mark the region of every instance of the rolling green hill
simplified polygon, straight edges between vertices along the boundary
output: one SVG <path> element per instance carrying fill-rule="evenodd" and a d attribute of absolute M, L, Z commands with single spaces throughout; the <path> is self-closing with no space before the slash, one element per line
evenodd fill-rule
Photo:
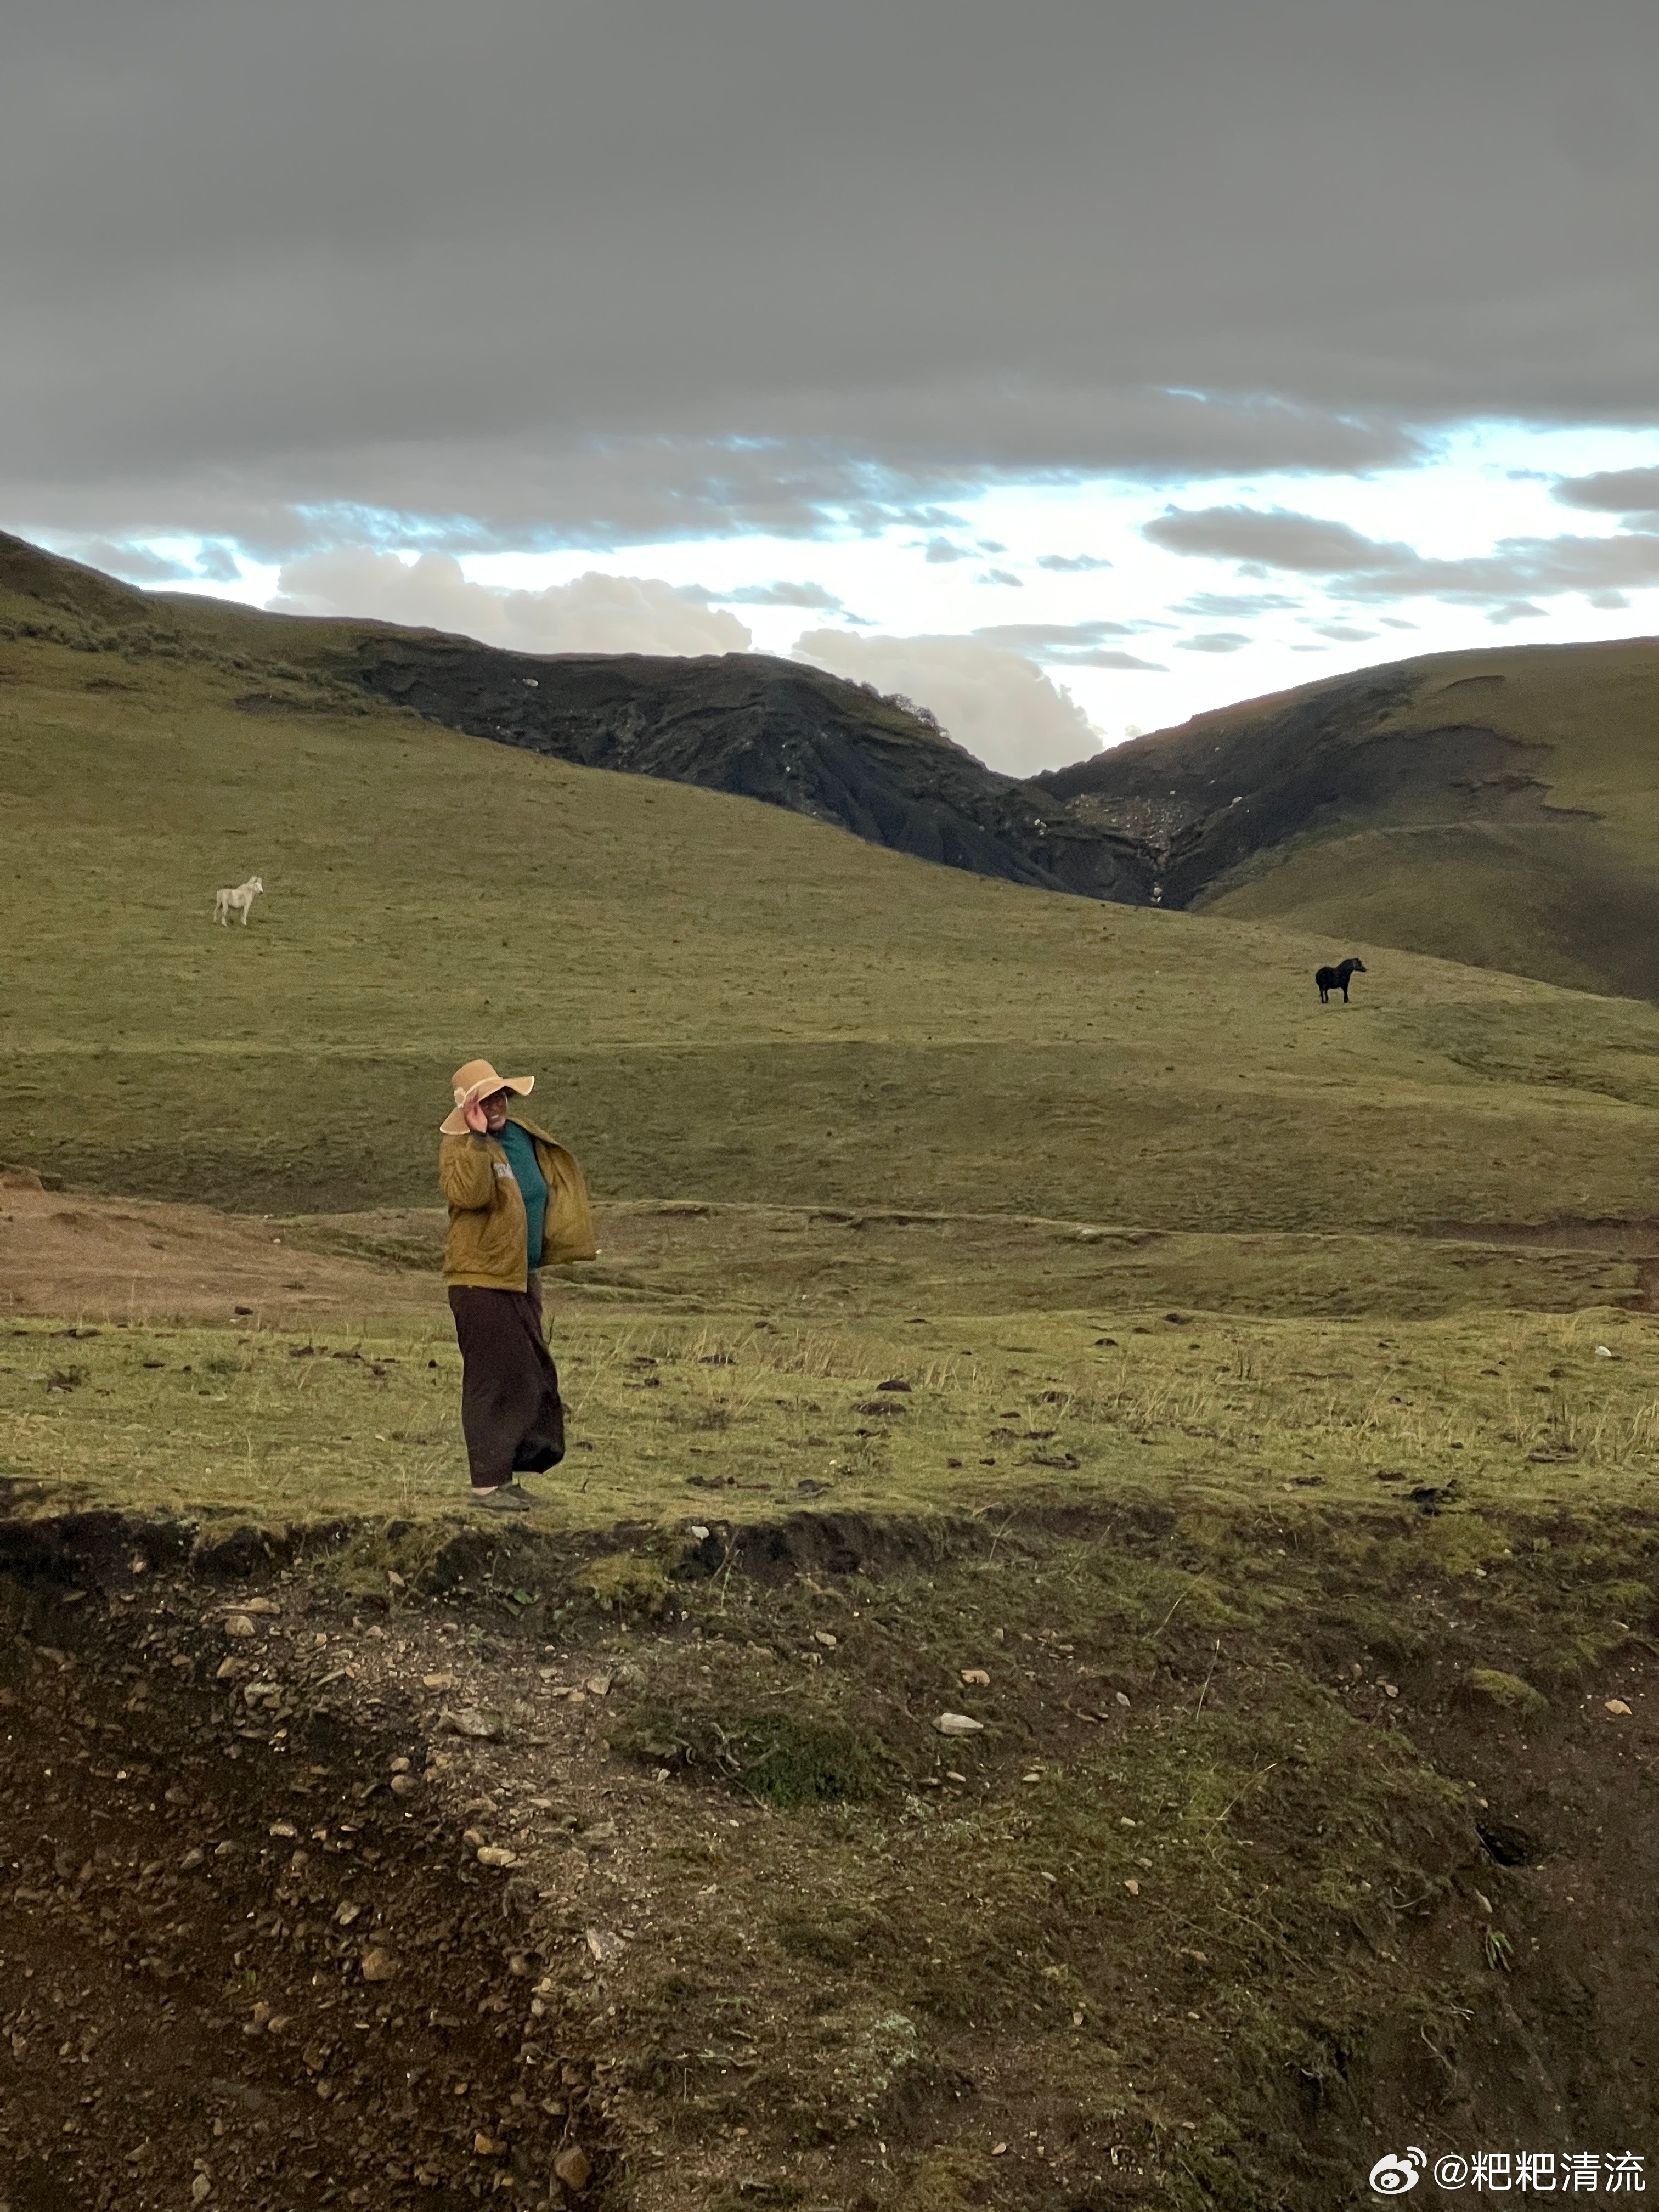
<path fill-rule="evenodd" d="M 1646 1214 L 1659 1119 L 1659 1013 L 1469 967 L 1374 950 L 1354 1006 L 1321 1009 L 1310 975 L 1331 940 L 1261 922 L 1103 905 L 922 864 L 787 811 L 673 783 L 579 768 L 459 735 L 291 663 L 259 663 L 232 640 L 159 622 L 151 630 L 0 600 L 0 784 L 8 957 L 0 1000 L 6 1151 L 97 1188 L 286 1211 L 425 1201 L 448 1070 L 477 1050 L 540 1073 L 538 1105 L 581 1153 L 604 1193 L 1012 1212 L 1200 1231 L 1298 1231 Z M 268 888 L 248 930 L 211 927 L 213 890 L 260 871 Z"/>
<path fill-rule="evenodd" d="M 1213 915 L 1277 921 L 1328 938 L 1368 939 L 1594 990 L 1659 998 L 1659 640 L 1638 640 L 1571 647 L 1522 647 L 1437 656 L 1385 666 L 1205 715 L 1037 781 L 1086 819 L 1143 837 L 1153 851 L 1163 902 Z"/>

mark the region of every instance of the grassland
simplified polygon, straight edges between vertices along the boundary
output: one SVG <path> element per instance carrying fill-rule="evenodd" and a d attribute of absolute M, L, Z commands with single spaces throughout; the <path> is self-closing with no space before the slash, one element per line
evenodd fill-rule
<path fill-rule="evenodd" d="M 1659 795 L 1654 778 L 1659 641 L 1643 639 L 1577 647 L 1510 647 L 1435 656 L 1419 664 L 1409 698 L 1377 724 L 1376 734 L 1475 725 L 1543 751 L 1544 802 L 1529 820 L 1459 821 L 1455 803 L 1438 821 L 1391 817 L 1385 805 L 1365 819 L 1274 849 L 1239 880 L 1198 902 L 1200 910 L 1319 933 L 1349 934 L 1595 991 L 1624 991 L 1652 998 L 1659 989 L 1652 945 L 1659 908 Z"/>
<path fill-rule="evenodd" d="M 535 760 L 342 698 L 299 631 L 275 671 L 229 616 L 125 642 L 13 612 L 0 652 L 0 781 L 9 962 L 0 990 L 5 1152 L 82 1187 L 264 1212 L 297 1278 L 310 1252 L 403 1269 L 395 1293 L 302 1327 L 252 1310 L 211 1328 L 116 1297 L 0 1325 L 0 1475 L 7 1545 L 119 1528 L 119 1575 L 95 1595 L 149 1664 L 198 1599 L 130 1565 L 141 1537 L 255 1528 L 282 1571 L 249 1654 L 326 1749 L 360 1674 L 354 1743 L 391 1724 L 435 1747 L 434 1650 L 514 1711 L 507 1749 L 453 1745 L 457 1818 L 489 1820 L 538 1869 L 561 2034 L 615 2082 L 606 2200 L 649 2212 L 755 2203 L 915 2212 L 996 2206 L 1319 2212 L 1352 2196 L 1379 2142 L 1606 2141 L 1651 2111 L 1652 2023 L 1619 1967 L 1659 1938 L 1645 1886 L 1626 1878 L 1647 1813 L 1659 1342 L 1639 1273 L 1659 1127 L 1659 1014 L 1648 1006 L 1371 946 L 1353 1007 L 1318 1008 L 1308 973 L 1328 945 L 1264 923 L 1101 908 L 921 866 L 773 809 Z M 467 1531 L 454 1349 L 433 1271 L 432 1151 L 449 1067 L 477 1049 L 539 1075 L 535 1106 L 586 1163 L 601 1197 L 601 1260 L 556 1285 L 555 1346 L 572 1408 L 573 1449 L 523 1530 Z M 622 1820 L 617 1872 L 538 1824 L 568 1802 Z M 612 1680 L 602 1731 L 562 1697 L 554 1748 L 547 1676 L 592 1663 Z M 212 890 L 259 869 L 270 890 L 248 931 L 211 928 Z M 95 1608 L 66 1604 L 34 1624 L 39 1671 L 55 1668 Z M 622 1965 L 568 1964 L 602 1912 L 631 1931 Z M 217 1699 L 220 1647 L 165 1660 Z M 981 1720 L 971 1739 L 938 1734 L 942 1707 Z M 228 1751 L 262 1755 L 246 1704 Z M 19 1604 L 51 1608 L 59 1559 Z M 460 1602 L 453 1558 L 483 1561 Z"/>
<path fill-rule="evenodd" d="M 8 966 L 0 990 L 0 1098 L 13 1153 L 91 1188 L 287 1212 L 422 1201 L 448 1068 L 479 1048 L 539 1073 L 538 1103 L 607 1194 L 1022 1213 L 1162 1229 L 1304 1231 L 1644 1214 L 1659 1096 L 1659 1014 L 1462 966 L 1374 951 L 1355 1006 L 1319 1009 L 1308 976 L 1328 944 L 1260 926 L 1091 905 L 926 866 L 763 805 L 519 756 L 283 676 L 295 713 L 238 711 L 258 671 L 173 650 L 103 653 L 21 635 L 0 644 L 0 800 L 6 828 Z M 212 890 L 259 869 L 270 888 L 250 929 L 211 927 Z"/>

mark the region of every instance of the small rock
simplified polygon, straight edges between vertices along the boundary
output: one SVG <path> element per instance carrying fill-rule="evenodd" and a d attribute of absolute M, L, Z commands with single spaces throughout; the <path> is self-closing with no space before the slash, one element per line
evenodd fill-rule
<path fill-rule="evenodd" d="M 1612 1358 L 1615 1356 L 1609 1346 L 1598 1344 L 1595 1348 L 1595 1356 L 1600 1358 Z"/>
<path fill-rule="evenodd" d="M 386 1574 L 387 1585 L 393 1590 L 404 1590 L 407 1586 L 405 1579 L 394 1571 L 388 1569 Z"/>
<path fill-rule="evenodd" d="M 252 1620 L 245 1613 L 234 1613 L 227 1616 L 223 1623 L 224 1632 L 228 1637 L 237 1639 L 246 1639 L 253 1638 L 257 1632 Z"/>
<path fill-rule="evenodd" d="M 1133 1896 L 1138 1897 L 1140 1893 L 1140 1886 L 1138 1881 L 1133 1878 L 1129 1878 L 1125 1880 L 1124 1886 L 1127 1891 Z"/>
<path fill-rule="evenodd" d="M 1116 1704 L 1121 1707 L 1126 1708 L 1129 1707 L 1131 1701 L 1126 1693 L 1120 1691 L 1115 1693 Z"/>
<path fill-rule="evenodd" d="M 572 2144 L 561 2150 L 553 2160 L 553 2172 L 562 2185 L 575 2193 L 580 2193 L 586 2189 L 592 2172 L 589 2160 L 579 2147 Z"/>
<path fill-rule="evenodd" d="M 688 1533 L 699 1542 L 706 1540 L 711 1533 L 709 1528 L 707 1525 L 693 1523 L 689 1525 Z"/>
<path fill-rule="evenodd" d="M 836 1649 L 839 1640 L 834 1633 L 820 1629 L 813 1632 L 814 1641 L 826 1649 Z"/>
<path fill-rule="evenodd" d="M 446 1690 L 453 1686 L 453 1674 L 447 1673 L 439 1673 L 422 1676 L 422 1686 L 429 1691 Z"/>
<path fill-rule="evenodd" d="M 983 1732 L 984 1723 L 969 1716 L 957 1712 L 947 1711 L 939 1715 L 933 1724 L 937 1732 L 946 1736 L 961 1736 Z"/>
<path fill-rule="evenodd" d="M 496 1869 L 510 1868 L 519 1863 L 518 1855 L 508 1848 L 486 1844 L 478 1849 L 476 1855 L 479 1863 L 485 1866 Z"/>
<path fill-rule="evenodd" d="M 595 1927 L 588 1927 L 585 1932 L 585 1939 L 591 1954 L 597 1962 L 605 1964 L 618 1957 L 623 1946 L 623 1939 L 617 1934 Z"/>
<path fill-rule="evenodd" d="M 440 1732 L 485 1741 L 502 1741 L 506 1735 L 506 1722 L 501 1715 L 474 1708 L 465 1708 L 454 1712 L 445 1707 L 440 1713 L 438 1725 Z"/>
<path fill-rule="evenodd" d="M 1631 1716 L 1632 1708 L 1623 1699 L 1614 1698 L 1605 1701 L 1605 1708 L 1610 1714 L 1617 1716 Z"/>
<path fill-rule="evenodd" d="M 333 1917 L 336 1923 L 343 1928 L 349 1928 L 361 1917 L 362 1907 L 359 1905 L 348 1900 L 341 1903 Z"/>
<path fill-rule="evenodd" d="M 1041 1783 L 1044 1778 L 1041 1771 L 1032 1770 L 1021 1776 L 1022 1784 L 1036 1784 Z"/>
<path fill-rule="evenodd" d="M 216 1680 L 222 1681 L 235 1679 L 247 1671 L 248 1662 L 239 1660 L 233 1656 L 227 1656 L 221 1663 L 216 1673 Z M 248 1633 L 252 1633 L 250 1623 Z"/>
<path fill-rule="evenodd" d="M 191 1871 L 199 1867 L 204 1863 L 205 1854 L 200 1848 L 192 1847 L 183 1855 L 179 1862 L 180 1871 Z"/>
<path fill-rule="evenodd" d="M 1397 1698 L 1400 1693 L 1397 1686 L 1386 1682 L 1382 1682 L 1379 1686 L 1382 1690 L 1385 1697 L 1390 1699 Z"/>
<path fill-rule="evenodd" d="M 191 2203 L 198 2204 L 203 2203 L 211 2193 L 212 2183 L 209 2174 L 199 2172 L 193 2178 L 191 2187 Z"/>
<path fill-rule="evenodd" d="M 389 1771 L 394 1775 L 409 1773 L 411 1766 L 411 1760 L 404 1756 L 398 1756 L 389 1761 Z"/>
<path fill-rule="evenodd" d="M 260 1595 L 243 1600 L 232 1601 L 226 1608 L 226 1612 L 256 1616 L 275 1616 L 280 1614 L 281 1607 L 277 1601 L 267 1596 Z"/>
<path fill-rule="evenodd" d="M 1121 1816 L 1119 1824 L 1122 1827 L 1133 1830 L 1138 1826 L 1138 1823 L 1132 1818 L 1128 1816 Z"/>
<path fill-rule="evenodd" d="M 586 1679 L 584 1686 L 587 1692 L 596 1697 L 603 1698 L 608 1694 L 612 1686 L 613 1677 L 611 1673 L 599 1673 Z"/>
<path fill-rule="evenodd" d="M 279 1820 L 270 1825 L 268 1832 L 270 1836 L 293 1840 L 296 1839 L 298 1832 L 293 1824 L 285 1820 Z"/>
<path fill-rule="evenodd" d="M 361 1970 L 364 1981 L 373 1983 L 386 1983 L 395 1978 L 398 1970 L 396 1961 L 385 1949 L 375 1947 L 365 1954 L 361 1960 Z"/>
<path fill-rule="evenodd" d="M 408 1799 L 418 1793 L 420 1784 L 418 1778 L 408 1771 L 395 1773 L 391 1778 L 389 1786 L 392 1793 L 401 1798 Z"/>
<path fill-rule="evenodd" d="M 475 1828 L 470 1827 L 463 1832 L 462 1841 L 470 1849 L 476 1850 L 483 1848 L 488 1839 L 483 1832 Z"/>
<path fill-rule="evenodd" d="M 989 1672 L 981 1668 L 967 1668 L 960 1670 L 960 1680 L 966 1686 L 988 1686 L 990 1682 Z"/>

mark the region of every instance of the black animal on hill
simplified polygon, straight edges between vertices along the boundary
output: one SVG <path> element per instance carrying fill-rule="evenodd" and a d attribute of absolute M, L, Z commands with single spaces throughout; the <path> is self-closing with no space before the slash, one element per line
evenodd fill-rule
<path fill-rule="evenodd" d="M 1328 1003 L 1330 992 L 1340 988 L 1345 1005 L 1349 1000 L 1349 984 L 1352 975 L 1366 973 L 1363 962 L 1354 957 L 1348 957 L 1334 967 L 1322 966 L 1316 970 L 1315 979 L 1322 1004 Z"/>

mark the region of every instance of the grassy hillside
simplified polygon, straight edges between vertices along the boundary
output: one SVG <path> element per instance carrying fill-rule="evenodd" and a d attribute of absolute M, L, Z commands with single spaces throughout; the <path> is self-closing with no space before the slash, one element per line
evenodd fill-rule
<path fill-rule="evenodd" d="M 1309 975 L 1329 943 L 1258 926 L 1094 904 L 928 867 L 760 805 L 520 756 L 380 707 L 246 713 L 246 672 L 189 658 L 95 654 L 37 637 L 0 642 L 0 783 L 7 833 L 3 1103 L 12 1152 L 96 1187 L 287 1212 L 424 1200 L 449 1068 L 477 1049 L 540 1074 L 539 1103 L 609 1193 L 915 1206 L 1207 1229 L 1328 1227 L 1644 1212 L 1659 1094 L 1659 1016 L 1465 968 L 1374 952 L 1353 1008 L 1320 1009 Z M 247 930 L 210 925 L 213 889 L 260 870 L 269 888 Z"/>
<path fill-rule="evenodd" d="M 1333 938 L 1367 939 L 1587 988 L 1659 998 L 1659 640 L 1519 647 L 1436 656 L 1379 668 L 1202 716 L 1044 781 L 1100 820 L 1137 830 L 1162 848 L 1166 899 L 1203 913 L 1274 921 Z"/>

